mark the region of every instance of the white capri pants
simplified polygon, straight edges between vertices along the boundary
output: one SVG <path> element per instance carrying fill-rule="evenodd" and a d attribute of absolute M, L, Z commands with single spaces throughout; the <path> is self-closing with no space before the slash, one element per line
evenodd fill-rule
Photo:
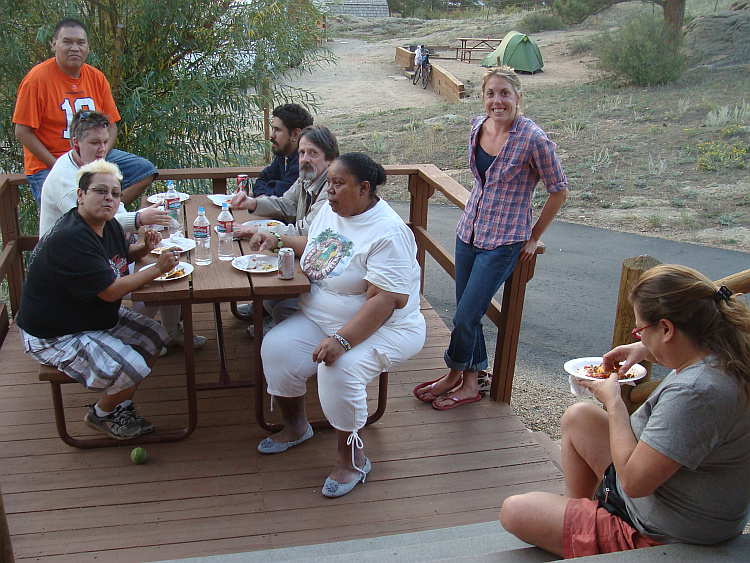
<path fill-rule="evenodd" d="M 385 325 L 369 338 L 342 355 L 330 366 L 312 360 L 313 351 L 322 340 L 330 335 L 323 332 L 319 326 L 299 311 L 276 326 L 264 337 L 261 351 L 269 395 L 292 398 L 306 395 L 306 381 L 317 372 L 319 397 L 324 414 L 335 429 L 347 432 L 356 432 L 364 426 L 367 418 L 366 387 L 376 376 L 415 355 L 422 349 L 425 339 L 425 320 L 419 311 L 412 322 L 407 321 L 394 326 Z"/>

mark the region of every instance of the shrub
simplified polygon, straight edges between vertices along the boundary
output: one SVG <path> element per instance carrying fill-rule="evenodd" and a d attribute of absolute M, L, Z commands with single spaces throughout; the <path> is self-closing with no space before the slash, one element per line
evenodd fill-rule
<path fill-rule="evenodd" d="M 518 30 L 523 33 L 527 34 L 536 33 L 542 31 L 548 31 L 559 30 L 565 28 L 565 24 L 560 17 L 550 13 L 540 12 L 528 12 L 518 24 Z"/>
<path fill-rule="evenodd" d="M 570 56 L 574 56 L 593 51 L 592 50 L 594 45 L 591 41 L 579 38 L 577 38 L 570 43 L 568 49 L 568 53 Z"/>
<path fill-rule="evenodd" d="M 607 77 L 614 79 L 621 79 L 633 84 L 645 86 L 672 82 L 681 76 L 684 66 L 684 56 L 680 53 L 677 45 L 667 44 L 667 30 L 663 22 L 650 16 L 645 16 L 633 20 L 619 30 L 616 34 L 604 33 L 594 43 L 594 53 L 599 57 L 598 68 Z"/>

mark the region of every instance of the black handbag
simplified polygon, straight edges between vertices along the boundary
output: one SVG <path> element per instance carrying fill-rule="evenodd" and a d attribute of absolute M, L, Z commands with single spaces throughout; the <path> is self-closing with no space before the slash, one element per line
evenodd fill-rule
<path fill-rule="evenodd" d="M 610 464 L 606 470 L 603 478 L 596 491 L 595 496 L 599 506 L 603 508 L 613 515 L 617 516 L 633 528 L 635 527 L 629 515 L 623 498 L 619 495 L 616 483 L 616 473 L 614 464 Z"/>

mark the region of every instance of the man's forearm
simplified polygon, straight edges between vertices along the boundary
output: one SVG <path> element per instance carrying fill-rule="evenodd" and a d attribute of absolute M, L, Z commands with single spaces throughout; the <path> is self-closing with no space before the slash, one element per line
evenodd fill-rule
<path fill-rule="evenodd" d="M 107 155 L 113 149 L 116 143 L 116 139 L 118 131 L 118 127 L 117 127 L 116 123 L 111 123 L 108 127 L 108 131 L 110 136 L 107 148 Z"/>
<path fill-rule="evenodd" d="M 20 142 L 37 158 L 50 168 L 55 164 L 56 158 L 41 141 L 36 134 L 34 129 L 25 125 L 15 124 L 15 133 L 16 139 Z"/>

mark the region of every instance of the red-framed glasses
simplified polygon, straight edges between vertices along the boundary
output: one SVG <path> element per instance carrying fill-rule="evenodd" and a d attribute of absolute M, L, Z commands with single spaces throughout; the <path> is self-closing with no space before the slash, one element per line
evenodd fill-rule
<path fill-rule="evenodd" d="M 631 334 L 635 337 L 640 340 L 641 338 L 641 332 L 647 328 L 648 328 L 652 326 L 657 322 L 653 322 L 640 328 L 636 327 L 633 329 Z"/>

